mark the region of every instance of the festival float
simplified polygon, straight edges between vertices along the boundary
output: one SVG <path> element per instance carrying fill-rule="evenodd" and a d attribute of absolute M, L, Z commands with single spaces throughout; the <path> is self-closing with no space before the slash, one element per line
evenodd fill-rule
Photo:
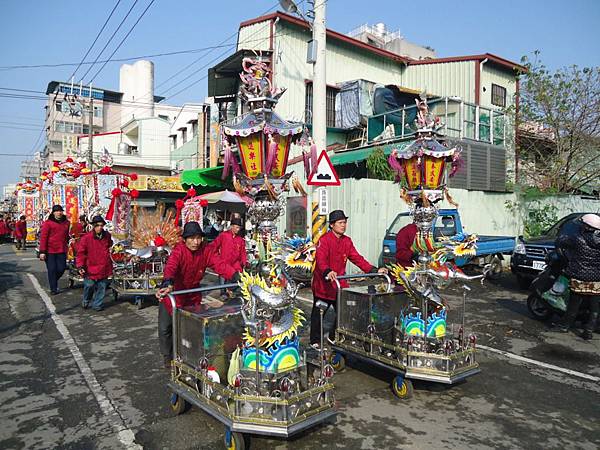
<path fill-rule="evenodd" d="M 443 124 L 429 113 L 425 98 L 417 99 L 416 140 L 401 151 L 393 150 L 388 161 L 402 187 L 400 195 L 408 206 L 418 231 L 413 244 L 413 252 L 419 256 L 413 266 L 406 268 L 399 265 L 389 266 L 390 272 L 398 284 L 394 289 L 373 285 L 340 290 L 338 285 L 338 327 L 331 361 L 335 369 L 342 369 L 347 355 L 395 373 L 391 385 L 393 393 L 400 398 L 410 398 L 413 390 L 411 378 L 447 384 L 453 384 L 479 372 L 476 356 L 476 335 L 466 332 L 464 316 L 468 287 L 464 286 L 463 299 L 459 323 L 452 327 L 448 322 L 448 303 L 440 291 L 452 283 L 482 279 L 486 275 L 467 276 L 452 262 L 454 258 L 475 254 L 477 237 L 472 235 L 459 242 L 449 240 L 433 241 L 432 226 L 438 214 L 437 203 L 444 199 L 456 206 L 447 188 L 448 177 L 452 176 L 460 166 L 460 149 L 452 146 L 442 135 Z"/>
<path fill-rule="evenodd" d="M 41 223 L 39 213 L 40 203 L 40 194 L 41 184 L 28 179 L 24 182 L 17 183 L 15 192 L 17 200 L 17 216 L 20 217 L 24 215 L 26 219 L 27 225 L 26 245 L 36 246 Z"/>
<path fill-rule="evenodd" d="M 233 170 L 234 185 L 238 193 L 251 199 L 245 216 L 253 228 L 247 232 L 250 268 L 243 272 L 239 284 L 218 285 L 186 291 L 174 292 L 169 296 L 173 306 L 174 354 L 170 386 L 173 392 L 171 407 L 177 413 L 181 413 L 191 403 L 221 421 L 226 426 L 225 443 L 227 448 L 243 448 L 250 434 L 287 437 L 332 418 L 335 414 L 334 388 L 331 382 L 334 371 L 322 356 L 316 364 L 309 363 L 299 341 L 299 331 L 305 321 L 302 311 L 296 305 L 298 287 L 286 270 L 284 240 L 277 231 L 276 221 L 284 210 L 286 193 L 291 187 L 303 193 L 302 185 L 286 171 L 290 145 L 303 137 L 303 124 L 287 122 L 272 111 L 283 91 L 271 87 L 268 63 L 247 57 L 243 62 L 241 95 L 250 112 L 223 124 L 224 178 Z M 224 287 L 241 289 L 241 296 L 226 301 L 223 305 L 212 308 L 203 303 L 199 310 L 176 309 L 175 298 L 178 294 L 216 290 Z"/>

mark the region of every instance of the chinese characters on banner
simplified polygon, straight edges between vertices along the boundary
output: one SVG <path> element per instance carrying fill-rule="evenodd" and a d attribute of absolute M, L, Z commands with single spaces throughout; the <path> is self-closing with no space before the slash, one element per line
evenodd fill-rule
<path fill-rule="evenodd" d="M 78 186 L 67 185 L 64 186 L 65 194 L 65 202 L 64 206 L 65 210 L 65 214 L 68 220 L 72 223 L 76 223 L 78 219 L 78 204 L 79 190 Z"/>
<path fill-rule="evenodd" d="M 421 175 L 420 168 L 417 161 L 417 158 L 412 158 L 405 161 L 404 164 L 405 171 L 407 182 L 408 180 L 409 189 L 416 189 L 421 183 Z"/>
<path fill-rule="evenodd" d="M 262 133 L 258 133 L 247 137 L 238 137 L 237 140 L 241 156 L 242 164 L 245 172 L 249 178 L 255 178 L 263 171 L 263 144 Z"/>
<path fill-rule="evenodd" d="M 432 156 L 425 156 L 424 165 L 425 163 L 425 173 L 428 178 L 425 182 L 426 186 L 431 189 L 437 189 L 441 182 L 444 167 L 445 163 L 444 159 L 440 158 L 436 158 Z"/>
<path fill-rule="evenodd" d="M 271 174 L 276 177 L 280 177 L 284 175 L 286 169 L 288 158 L 289 149 L 291 140 L 291 135 L 287 136 L 282 136 L 278 134 L 273 134 L 273 138 L 277 145 L 276 159 L 272 169 Z"/>

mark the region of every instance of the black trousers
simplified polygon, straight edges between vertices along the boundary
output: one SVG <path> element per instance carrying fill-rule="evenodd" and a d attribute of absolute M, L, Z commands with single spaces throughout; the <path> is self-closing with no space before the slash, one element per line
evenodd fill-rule
<path fill-rule="evenodd" d="M 600 295 L 586 295 L 574 293 L 572 292 L 567 306 L 567 310 L 560 324 L 566 327 L 571 327 L 575 322 L 581 306 L 584 301 L 588 301 L 590 314 L 589 314 L 588 319 L 584 325 L 585 330 L 593 331 L 597 321 L 600 310 Z"/>
<path fill-rule="evenodd" d="M 58 292 L 58 281 L 62 276 L 66 269 L 66 253 L 59 253 L 57 254 L 46 254 L 46 261 L 45 259 L 48 275 L 48 279 L 51 292 Z"/>
<path fill-rule="evenodd" d="M 168 312 L 163 302 L 160 301 L 158 319 L 158 335 L 160 351 L 163 356 L 172 359 L 173 355 L 173 340 L 172 316 Z"/>
<path fill-rule="evenodd" d="M 311 313 L 310 336 L 310 344 L 319 343 L 320 345 L 320 325 L 321 327 L 320 318 L 320 313 L 319 309 L 316 305 L 316 302 L 320 300 L 324 302 L 328 305 L 326 309 L 323 313 L 323 318 L 331 306 L 335 314 L 335 318 L 333 327 L 329 330 L 324 328 L 324 338 L 326 338 L 328 332 L 330 338 L 333 339 L 335 338 L 335 331 L 337 327 L 337 312 L 336 310 L 337 300 L 329 300 L 319 299 L 318 297 L 314 297 L 313 302 L 313 307 Z"/>

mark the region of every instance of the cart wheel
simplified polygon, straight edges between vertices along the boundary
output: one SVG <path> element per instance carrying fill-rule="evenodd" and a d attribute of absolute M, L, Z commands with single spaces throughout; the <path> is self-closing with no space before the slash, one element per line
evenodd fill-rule
<path fill-rule="evenodd" d="M 226 450 L 244 450 L 248 448 L 249 440 L 249 436 L 243 434 L 238 432 L 233 432 L 228 428 L 226 428 L 224 438 L 224 442 Z"/>
<path fill-rule="evenodd" d="M 69 279 L 69 288 L 72 289 L 73 289 L 75 283 L 73 279 Z"/>
<path fill-rule="evenodd" d="M 181 415 L 189 409 L 190 405 L 184 398 L 175 393 L 173 393 L 171 397 L 170 404 L 171 410 L 177 415 Z"/>
<path fill-rule="evenodd" d="M 343 355 L 339 353 L 335 352 L 331 355 L 330 361 L 330 365 L 334 368 L 335 372 L 341 372 L 345 367 L 345 359 Z"/>
<path fill-rule="evenodd" d="M 403 400 L 412 398 L 413 394 L 413 387 L 412 382 L 401 375 L 397 375 L 393 380 L 391 386 L 393 394 L 398 398 Z"/>
<path fill-rule="evenodd" d="M 135 299 L 135 304 L 138 310 L 141 310 L 143 307 L 143 299 L 141 296 L 137 296 Z"/>
<path fill-rule="evenodd" d="M 553 314 L 553 312 L 546 304 L 536 293 L 531 293 L 527 299 L 527 306 L 529 311 L 535 319 L 542 321 L 548 320 Z"/>

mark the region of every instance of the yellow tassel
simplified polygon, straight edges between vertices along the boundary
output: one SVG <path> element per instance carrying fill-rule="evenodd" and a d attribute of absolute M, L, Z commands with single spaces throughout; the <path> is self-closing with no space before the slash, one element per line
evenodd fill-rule
<path fill-rule="evenodd" d="M 297 178 L 298 177 L 294 177 L 292 180 L 292 185 L 296 192 L 301 194 L 303 196 L 307 196 L 307 192 L 305 190 L 302 185 Z"/>
<path fill-rule="evenodd" d="M 413 203 L 412 199 L 408 194 L 408 193 L 405 188 L 402 188 L 400 191 L 400 196 L 403 201 L 409 205 L 410 205 Z"/>
<path fill-rule="evenodd" d="M 265 182 L 263 186 L 265 187 L 272 201 L 276 201 L 278 196 L 273 186 L 269 181 L 266 175 L 265 174 L 264 180 L 265 178 Z"/>
<path fill-rule="evenodd" d="M 430 205 L 430 203 L 426 195 L 424 190 L 422 190 L 421 195 L 421 196 L 423 207 L 429 207 Z"/>
<path fill-rule="evenodd" d="M 244 189 L 243 188 L 241 184 L 235 175 L 234 174 L 233 181 L 233 185 L 236 192 L 240 195 L 245 195 Z"/>

